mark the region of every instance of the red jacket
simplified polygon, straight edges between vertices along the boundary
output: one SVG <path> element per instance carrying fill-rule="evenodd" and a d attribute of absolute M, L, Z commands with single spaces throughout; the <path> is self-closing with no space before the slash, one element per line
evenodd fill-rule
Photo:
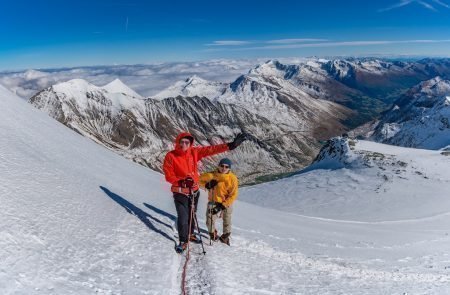
<path fill-rule="evenodd" d="M 193 190 L 197 190 L 198 188 L 199 175 L 197 163 L 200 160 L 205 157 L 228 151 L 229 149 L 227 144 L 222 144 L 204 147 L 193 147 L 193 137 L 189 132 L 185 132 L 178 135 L 175 142 L 175 149 L 166 154 L 163 165 L 163 169 L 166 181 L 172 184 L 171 188 L 172 192 L 178 192 L 187 193 L 178 186 L 178 181 L 184 179 L 189 176 L 194 179 L 195 183 Z M 182 137 L 192 137 L 192 143 L 188 150 L 183 152 L 179 143 Z"/>

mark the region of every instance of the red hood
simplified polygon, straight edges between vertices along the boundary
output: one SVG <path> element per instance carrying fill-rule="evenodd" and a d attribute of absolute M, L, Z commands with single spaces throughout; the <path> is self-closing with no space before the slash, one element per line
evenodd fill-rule
<path fill-rule="evenodd" d="M 180 149 L 181 151 L 181 147 L 179 143 L 182 138 L 186 137 L 190 137 L 191 139 L 191 146 L 189 147 L 192 147 L 194 143 L 194 137 L 188 132 L 183 132 L 179 134 L 178 134 L 175 141 L 175 150 L 179 151 Z"/>

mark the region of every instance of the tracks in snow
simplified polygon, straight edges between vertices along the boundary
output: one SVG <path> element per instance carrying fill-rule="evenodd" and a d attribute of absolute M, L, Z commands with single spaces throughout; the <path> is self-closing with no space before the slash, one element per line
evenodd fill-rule
<path fill-rule="evenodd" d="M 342 280 L 347 284 L 352 284 L 356 281 L 369 282 L 374 285 L 386 286 L 386 283 L 410 286 L 417 284 L 436 284 L 441 285 L 450 283 L 450 275 L 431 273 L 419 273 L 397 269 L 392 271 L 374 269 L 362 263 L 353 263 L 336 258 L 322 257 L 309 257 L 297 252 L 290 253 L 277 250 L 262 240 L 249 240 L 239 236 L 234 236 L 232 248 L 218 243 L 212 247 L 207 246 L 207 253 L 205 257 L 201 252 L 201 245 L 194 245 L 191 250 L 191 259 L 188 265 L 187 286 L 188 294 L 232 294 L 265 293 L 270 294 L 298 292 L 298 284 L 310 290 L 320 285 L 342 284 Z M 180 266 L 179 273 L 179 277 L 183 266 Z M 184 255 L 180 262 L 184 263 Z"/>

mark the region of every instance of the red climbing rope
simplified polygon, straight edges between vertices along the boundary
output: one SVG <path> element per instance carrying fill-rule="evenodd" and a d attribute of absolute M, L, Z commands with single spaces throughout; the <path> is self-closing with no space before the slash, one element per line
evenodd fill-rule
<path fill-rule="evenodd" d="M 186 257 L 186 259 L 183 267 L 182 278 L 181 290 L 183 295 L 185 295 L 187 294 L 186 289 L 186 272 L 187 266 L 189 259 L 190 255 L 189 254 L 189 248 Z"/>
<path fill-rule="evenodd" d="M 182 276 L 181 291 L 183 295 L 187 295 L 186 286 L 186 278 L 187 266 L 189 261 L 190 255 L 190 242 L 191 230 L 192 222 L 194 217 L 193 215 L 195 211 L 194 209 L 195 203 L 195 201 L 192 195 L 193 194 L 189 195 L 192 197 L 191 202 L 189 225 L 188 235 L 187 248 L 186 259 L 183 268 Z"/>

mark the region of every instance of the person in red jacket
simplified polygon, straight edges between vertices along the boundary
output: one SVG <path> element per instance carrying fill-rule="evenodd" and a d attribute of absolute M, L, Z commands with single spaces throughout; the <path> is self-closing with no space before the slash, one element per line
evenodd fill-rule
<path fill-rule="evenodd" d="M 201 147 L 193 146 L 194 142 L 194 138 L 189 132 L 183 132 L 178 135 L 175 142 L 175 149 L 166 154 L 163 165 L 163 170 L 166 181 L 170 183 L 176 209 L 177 213 L 177 227 L 180 243 L 177 249 L 184 250 L 187 245 L 188 238 L 193 241 L 197 241 L 197 237 L 193 234 L 188 237 L 189 232 L 189 224 L 191 224 L 191 233 L 194 233 L 194 222 L 190 220 L 190 214 L 191 198 L 188 198 L 189 193 L 192 191 L 195 210 L 196 213 L 199 195 L 199 175 L 197 163 L 203 158 L 234 149 L 247 139 L 245 134 L 241 133 L 236 136 L 233 142 L 209 146 Z"/>

